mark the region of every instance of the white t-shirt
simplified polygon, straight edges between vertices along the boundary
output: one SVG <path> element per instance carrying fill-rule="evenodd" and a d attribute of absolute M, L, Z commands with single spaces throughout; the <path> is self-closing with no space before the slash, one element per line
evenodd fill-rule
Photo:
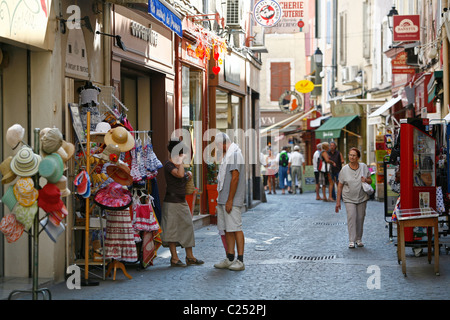
<path fill-rule="evenodd" d="M 300 152 L 296 151 L 294 151 L 291 155 L 289 159 L 289 163 L 291 163 L 291 166 L 302 166 L 304 162 L 304 158 L 302 154 Z"/>
<path fill-rule="evenodd" d="M 320 151 L 318 150 L 316 150 L 313 156 L 313 166 L 314 172 L 318 172 L 320 170 L 317 168 L 318 160 L 318 159 L 320 155 Z"/>
<path fill-rule="evenodd" d="M 369 178 L 370 178 L 370 173 L 368 169 L 366 164 L 360 162 L 357 170 L 352 170 L 348 164 L 344 166 L 341 170 L 339 174 L 339 182 L 343 184 L 342 198 L 344 202 L 354 203 L 358 204 L 367 201 L 369 197 L 362 187 L 361 177 L 363 176 Z"/>

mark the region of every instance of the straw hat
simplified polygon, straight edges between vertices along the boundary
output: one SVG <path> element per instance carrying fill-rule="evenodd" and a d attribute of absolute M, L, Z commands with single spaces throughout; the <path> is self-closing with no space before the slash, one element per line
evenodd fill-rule
<path fill-rule="evenodd" d="M 12 243 L 18 240 L 22 235 L 24 230 L 24 226 L 16 220 L 16 216 L 13 214 L 9 214 L 5 216 L 4 216 L 0 222 L 0 230 L 5 236 L 8 243 Z"/>
<path fill-rule="evenodd" d="M 39 164 L 41 160 L 40 156 L 34 153 L 32 149 L 24 145 L 19 151 L 13 158 L 10 165 L 13 172 L 17 175 L 23 177 L 28 177 L 32 176 L 37 173 L 39 168 Z"/>
<path fill-rule="evenodd" d="M 106 162 L 117 162 L 119 158 L 121 152 L 118 146 L 114 144 L 108 144 L 101 154 L 94 154 L 93 156 L 102 160 Z"/>
<path fill-rule="evenodd" d="M 7 143 L 13 150 L 16 149 L 19 144 L 23 139 L 24 137 L 25 129 L 19 124 L 15 124 L 9 128 L 8 129 L 6 135 L 6 141 Z"/>
<path fill-rule="evenodd" d="M 44 153 L 49 154 L 57 152 L 60 147 L 61 147 L 63 142 L 63 138 L 62 134 L 58 128 L 46 128 L 42 130 L 41 129 L 40 138 L 41 144 L 41 148 Z"/>
<path fill-rule="evenodd" d="M 118 162 L 120 163 L 109 165 L 106 169 L 108 176 L 118 183 L 126 186 L 131 185 L 133 182 L 133 178 L 130 174 L 130 170 L 126 164 L 122 162 Z"/>
<path fill-rule="evenodd" d="M 2 174 L 2 182 L 3 184 L 7 184 L 11 182 L 17 177 L 11 169 L 11 167 L 10 165 L 13 158 L 12 156 L 11 156 L 6 159 L 0 164 L 0 170 Z"/>
<path fill-rule="evenodd" d="M 56 183 L 56 186 L 60 189 L 61 195 L 61 197 L 66 197 L 70 195 L 71 193 L 72 192 L 68 189 L 67 182 L 67 177 L 63 175 L 60 180 Z"/>
<path fill-rule="evenodd" d="M 42 177 L 46 178 L 48 182 L 53 183 L 57 183 L 61 178 L 63 174 L 64 168 L 63 160 L 60 155 L 56 153 L 52 153 L 44 158 L 41 162 L 39 166 L 39 173 Z"/>
<path fill-rule="evenodd" d="M 104 140 L 106 145 L 113 144 L 117 145 L 121 151 L 121 152 L 125 152 L 130 150 L 134 147 L 135 143 L 135 141 L 132 135 L 129 131 L 122 127 L 117 127 L 113 129 L 112 129 L 107 133 L 106 134 Z"/>
<path fill-rule="evenodd" d="M 14 194 L 19 204 L 23 206 L 28 207 L 34 204 L 38 198 L 39 194 L 38 190 L 35 189 L 33 179 L 29 177 L 24 177 L 19 179 L 16 183 L 13 188 Z"/>
<path fill-rule="evenodd" d="M 38 211 L 38 206 L 37 202 L 34 202 L 31 206 L 27 207 L 20 205 L 20 204 L 15 207 L 14 212 L 16 216 L 17 221 L 24 225 L 25 232 L 26 231 L 27 231 L 32 227 L 35 216 Z"/>
<path fill-rule="evenodd" d="M 61 199 L 61 194 L 60 190 L 56 185 L 51 183 L 47 183 L 43 188 L 39 190 L 39 194 L 38 203 L 39 207 L 43 209 L 44 211 L 49 212 L 60 210 L 64 205 Z"/>

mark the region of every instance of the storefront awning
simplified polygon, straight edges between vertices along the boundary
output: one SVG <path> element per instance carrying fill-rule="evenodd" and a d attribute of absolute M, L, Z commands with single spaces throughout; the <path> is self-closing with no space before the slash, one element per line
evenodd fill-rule
<path fill-rule="evenodd" d="M 321 125 L 321 121 L 329 119 L 332 116 L 322 116 L 313 120 L 311 120 L 310 125 L 310 127 L 315 128 L 320 127 Z"/>
<path fill-rule="evenodd" d="M 384 105 L 379 108 L 374 112 L 368 116 L 369 118 L 379 116 L 388 110 L 392 107 L 397 103 L 402 100 L 402 97 L 400 96 L 395 98 L 394 98 L 385 103 Z"/>
<path fill-rule="evenodd" d="M 342 129 L 348 125 L 353 120 L 358 117 L 356 114 L 355 116 L 339 117 L 333 117 L 328 120 L 320 127 L 315 131 L 317 139 L 335 139 L 340 138 L 341 133 Z"/>
<path fill-rule="evenodd" d="M 154 17 L 174 32 L 180 37 L 183 37 L 182 22 L 180 18 L 170 9 L 164 0 L 148 0 L 148 12 Z"/>

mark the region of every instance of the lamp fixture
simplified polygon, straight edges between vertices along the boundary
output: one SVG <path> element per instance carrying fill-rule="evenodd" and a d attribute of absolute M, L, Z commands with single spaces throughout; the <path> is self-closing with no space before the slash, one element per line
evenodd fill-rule
<path fill-rule="evenodd" d="M 399 15 L 398 11 L 397 11 L 395 6 L 393 6 L 389 12 L 387 16 L 388 20 L 388 26 L 391 31 L 393 30 L 394 25 L 393 20 L 395 15 Z"/>
<path fill-rule="evenodd" d="M 319 47 L 318 47 L 314 53 L 314 60 L 317 66 L 322 66 L 323 58 L 323 54 Z"/>
<path fill-rule="evenodd" d="M 127 50 L 124 44 L 121 39 L 121 36 L 119 35 L 113 35 L 96 31 L 96 34 L 103 35 L 115 38 L 116 42 L 116 45 L 124 51 L 128 51 Z"/>

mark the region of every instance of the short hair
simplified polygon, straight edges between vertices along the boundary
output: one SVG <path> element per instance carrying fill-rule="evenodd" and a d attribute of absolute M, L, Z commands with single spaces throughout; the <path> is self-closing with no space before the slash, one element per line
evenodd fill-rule
<path fill-rule="evenodd" d="M 183 151 L 186 147 L 184 143 L 181 141 L 177 139 L 173 139 L 171 140 L 170 140 L 167 147 L 170 154 L 172 154 L 173 149 L 178 146 L 181 148 L 179 152 L 179 155 L 184 154 L 184 151 Z"/>
<path fill-rule="evenodd" d="M 335 144 L 333 145 L 337 146 L 337 143 L 334 141 L 332 141 L 328 144 L 332 145 L 330 144 Z"/>
<path fill-rule="evenodd" d="M 349 151 L 350 154 L 350 151 L 355 151 L 357 155 L 358 158 L 361 158 L 361 153 L 359 149 L 355 147 L 352 147 Z"/>
<path fill-rule="evenodd" d="M 218 144 L 222 144 L 222 145 L 226 144 L 230 144 L 231 142 L 231 140 L 227 134 L 223 132 L 219 132 L 215 137 L 215 143 Z"/>
<path fill-rule="evenodd" d="M 316 146 L 318 150 L 321 150 L 322 148 L 322 143 L 318 143 L 320 144 L 316 144 L 318 145 Z"/>

